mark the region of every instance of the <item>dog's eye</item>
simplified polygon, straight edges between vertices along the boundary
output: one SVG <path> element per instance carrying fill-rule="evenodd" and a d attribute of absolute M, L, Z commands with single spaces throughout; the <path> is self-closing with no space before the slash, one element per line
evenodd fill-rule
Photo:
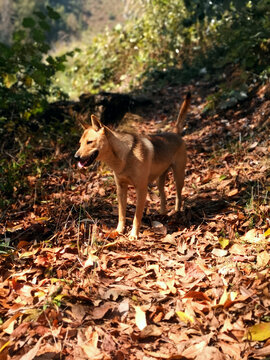
<path fill-rule="evenodd" d="M 87 141 L 87 145 L 91 144 L 93 141 Z"/>

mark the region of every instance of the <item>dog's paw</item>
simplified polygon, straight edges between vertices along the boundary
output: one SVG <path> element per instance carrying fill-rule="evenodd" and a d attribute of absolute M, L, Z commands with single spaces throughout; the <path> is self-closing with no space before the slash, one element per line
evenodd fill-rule
<path fill-rule="evenodd" d="M 136 231 L 133 230 L 135 229 L 132 229 L 129 235 L 129 240 L 137 240 L 138 239 L 138 235 Z"/>

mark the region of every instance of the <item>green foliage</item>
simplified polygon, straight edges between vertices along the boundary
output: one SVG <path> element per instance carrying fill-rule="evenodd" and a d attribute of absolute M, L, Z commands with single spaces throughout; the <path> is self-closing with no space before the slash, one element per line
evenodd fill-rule
<path fill-rule="evenodd" d="M 162 0 L 144 1 L 134 0 L 133 16 L 129 22 L 117 26 L 111 31 L 96 37 L 89 46 L 71 60 L 65 77 L 59 76 L 59 85 L 73 96 L 77 96 L 81 93 L 86 91 L 95 92 L 124 86 L 129 88 L 154 84 L 153 86 L 162 85 L 166 82 L 185 81 L 191 77 L 208 76 L 213 72 L 217 73 L 229 65 L 237 66 L 245 71 L 256 74 L 256 80 L 268 78 L 270 47 L 269 39 L 270 31 L 270 0 L 261 0 L 257 2 L 252 2 L 247 0 L 219 1 L 214 2 L 195 0 L 173 0 L 169 2 Z M 243 95 L 236 93 L 230 96 L 230 88 L 224 98 L 238 100 Z M 234 100 L 228 100 L 228 106 L 233 105 Z M 70 81 L 73 85 L 70 92 Z M 248 76 L 247 80 L 255 80 Z"/>
<path fill-rule="evenodd" d="M 43 111 L 48 102 L 48 96 L 57 93 L 59 97 L 64 96 L 56 87 L 52 87 L 52 78 L 57 71 L 63 71 L 66 58 L 70 53 L 60 57 L 53 57 L 47 54 L 51 48 L 46 41 L 46 32 L 50 27 L 49 21 L 58 18 L 58 14 L 52 9 L 48 7 L 46 13 L 37 12 L 31 17 L 24 18 L 23 23 L 23 29 L 14 32 L 13 37 L 13 41 L 11 45 L 0 43 L 0 121 L 1 125 L 0 130 L 0 136 L 6 133 L 10 133 L 25 126 L 34 126 L 30 120 L 31 116 L 35 115 Z"/>
<path fill-rule="evenodd" d="M 13 247 L 9 245 L 10 241 L 10 239 L 0 239 L 0 255 L 6 255 L 10 253 L 10 252 L 15 250 L 14 249 Z M 1 323 L 1 318 L 0 320 L 0 325 Z"/>
<path fill-rule="evenodd" d="M 40 13 L 45 13 L 48 6 L 54 11 L 49 13 L 52 19 L 58 20 L 61 15 L 62 22 L 56 21 L 51 24 L 51 30 L 46 35 L 46 39 L 50 45 L 57 42 L 66 43 L 76 39 L 80 38 L 83 32 L 92 33 L 98 28 L 99 31 L 103 30 L 105 21 L 109 19 L 110 23 L 117 23 L 121 17 L 122 11 L 124 7 L 123 1 L 115 0 L 107 0 L 105 7 L 101 1 L 93 0 L 26 0 L 0 0 L 0 10 L 1 14 L 0 31 L 0 42 L 10 43 L 12 33 L 21 29 L 22 19 L 32 17 L 33 12 Z"/>

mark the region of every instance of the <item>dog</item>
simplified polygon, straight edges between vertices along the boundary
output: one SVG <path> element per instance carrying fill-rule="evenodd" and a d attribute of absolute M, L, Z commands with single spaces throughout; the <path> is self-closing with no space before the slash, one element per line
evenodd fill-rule
<path fill-rule="evenodd" d="M 175 126 L 172 132 L 159 133 L 146 136 L 122 132 L 114 131 L 103 125 L 95 115 L 91 115 L 91 125 L 82 124 L 84 131 L 80 140 L 80 146 L 75 155 L 78 161 L 78 168 L 85 168 L 92 164 L 95 160 L 99 160 L 107 164 L 113 171 L 117 189 L 118 207 L 118 223 L 116 233 L 123 233 L 125 228 L 127 196 L 128 185 L 134 185 L 136 192 L 136 209 L 131 232 L 129 238 L 134 239 L 138 238 L 140 226 L 147 194 L 148 184 L 157 179 L 157 183 L 160 195 L 160 210 L 161 214 L 166 214 L 166 199 L 164 189 L 167 172 L 172 169 L 174 176 L 176 187 L 176 193 L 175 212 L 180 211 L 181 207 L 181 194 L 184 183 L 185 169 L 187 157 L 185 144 L 181 136 L 183 125 L 191 100 L 191 96 L 188 92 L 181 106 Z"/>

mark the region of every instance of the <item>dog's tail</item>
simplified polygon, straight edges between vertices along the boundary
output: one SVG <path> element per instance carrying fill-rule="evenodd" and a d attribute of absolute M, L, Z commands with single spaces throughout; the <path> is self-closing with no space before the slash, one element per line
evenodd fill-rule
<path fill-rule="evenodd" d="M 180 134 L 182 133 L 184 120 L 186 116 L 188 110 L 191 102 L 191 94 L 192 93 L 188 92 L 185 99 L 182 104 L 179 112 L 175 127 L 178 134 Z"/>

